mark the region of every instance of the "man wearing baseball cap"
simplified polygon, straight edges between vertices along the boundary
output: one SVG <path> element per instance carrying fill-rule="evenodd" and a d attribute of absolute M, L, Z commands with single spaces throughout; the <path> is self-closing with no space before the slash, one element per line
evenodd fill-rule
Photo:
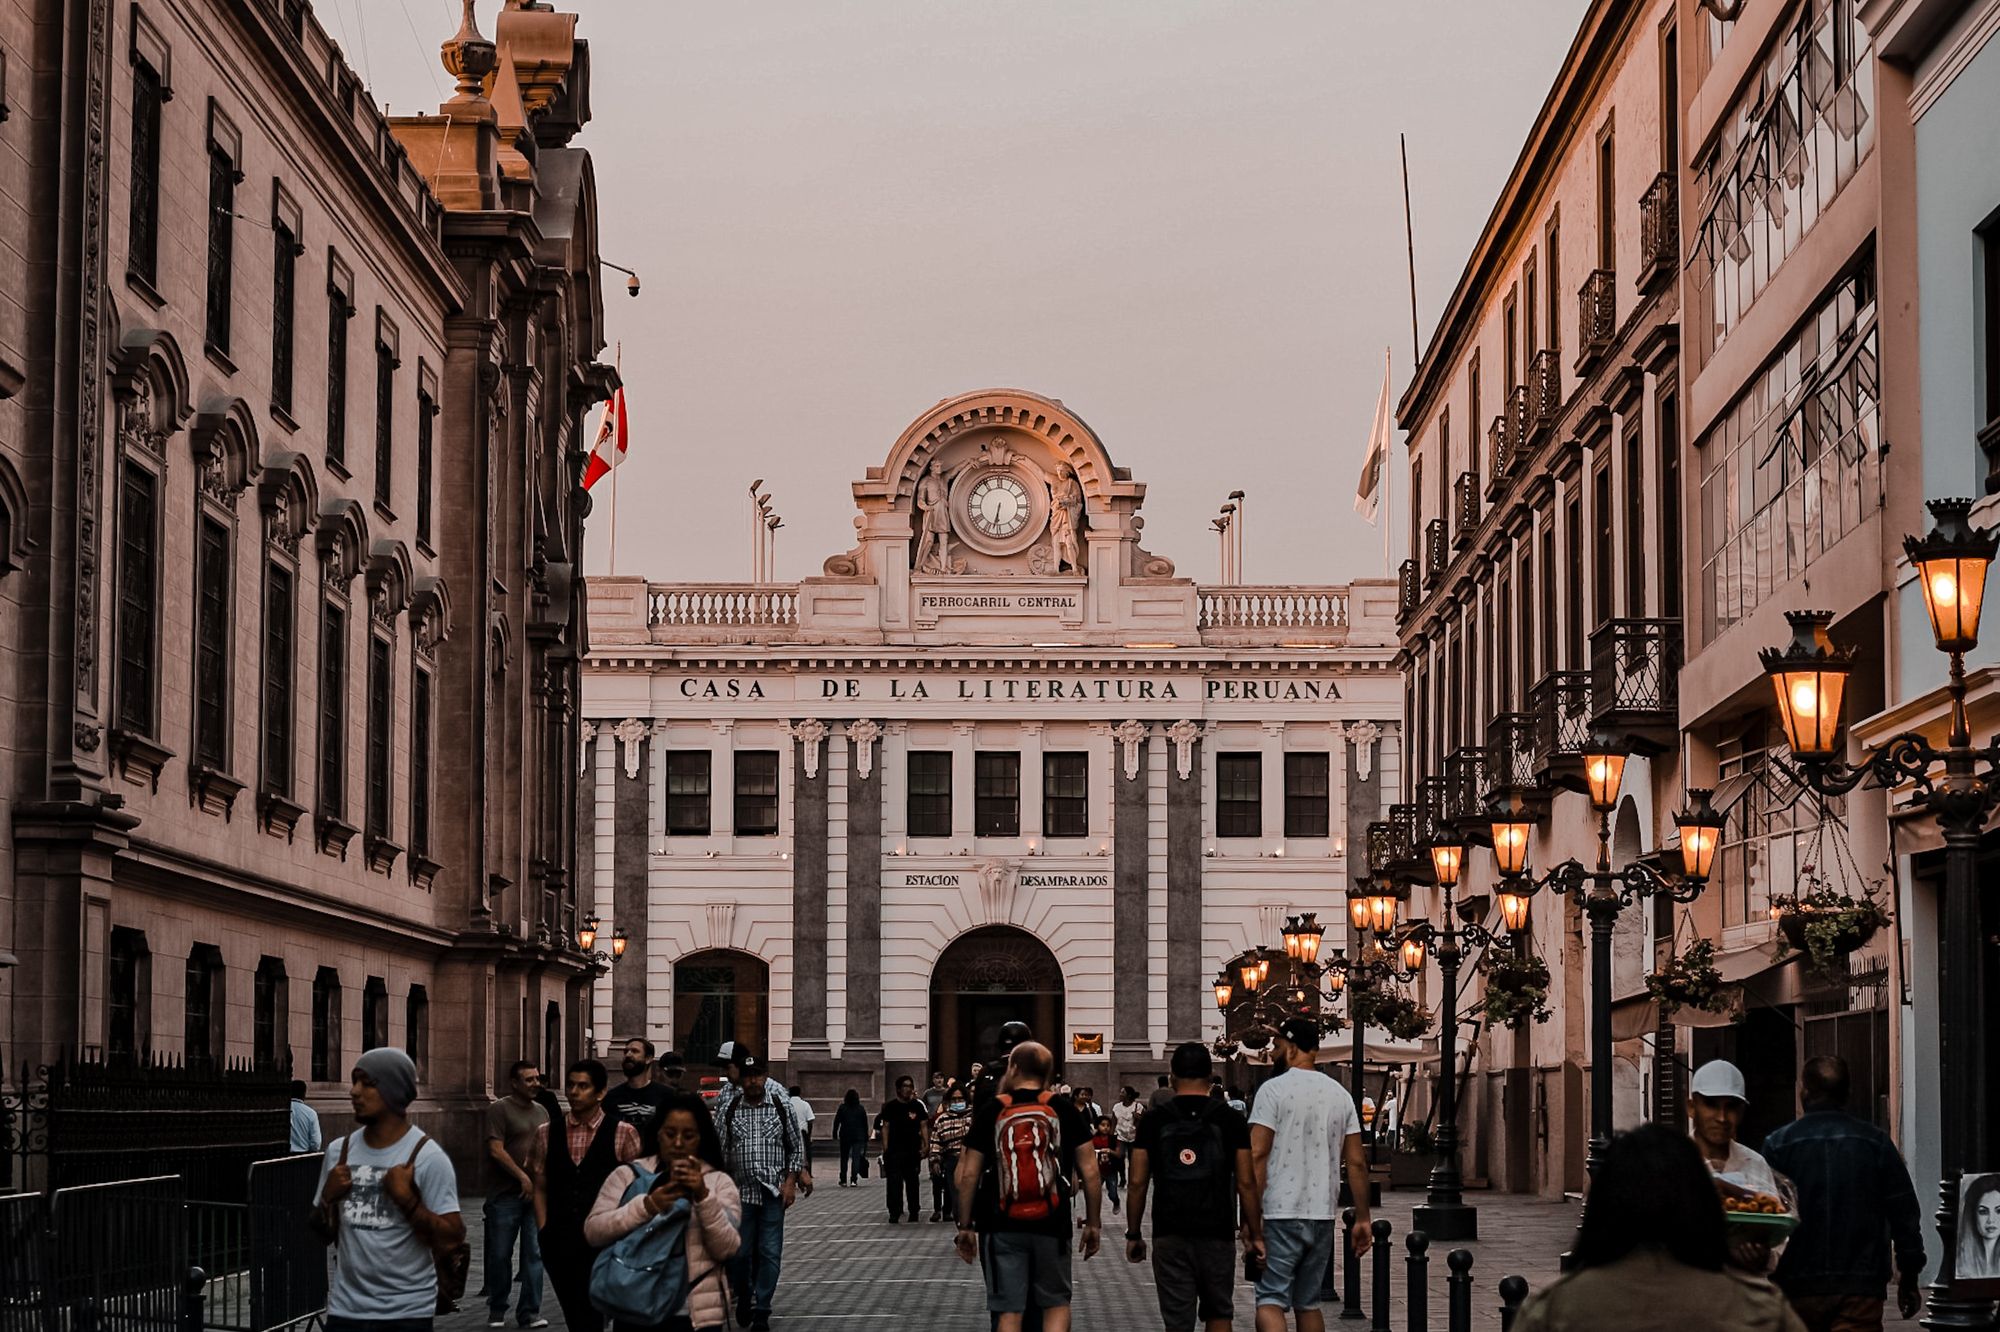
<path fill-rule="evenodd" d="M 1747 1104 L 1746 1082 L 1739 1068 L 1727 1060 L 1713 1060 L 1696 1069 L 1690 1082 L 1687 1106 L 1694 1140 L 1711 1172 L 1759 1193 L 1779 1194 L 1778 1179 L 1763 1156 L 1739 1143 L 1737 1136 Z M 1730 1247 L 1734 1265 L 1761 1275 L 1769 1266 L 1770 1248 L 1760 1241 L 1738 1241 Z"/>

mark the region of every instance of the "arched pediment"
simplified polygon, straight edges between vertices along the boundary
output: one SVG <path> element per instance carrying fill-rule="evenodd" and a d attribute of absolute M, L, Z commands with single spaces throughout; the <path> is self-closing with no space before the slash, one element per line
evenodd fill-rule
<path fill-rule="evenodd" d="M 188 428 L 189 446 L 196 463 L 201 489 L 219 501 L 231 506 L 257 476 L 259 448 L 256 421 L 249 404 L 238 395 L 217 395 L 204 400 Z"/>
<path fill-rule="evenodd" d="M 0 454 L 0 576 L 15 571 L 24 565 L 34 544 L 28 533 L 28 498 L 25 488 L 12 464 L 4 454 Z"/>
<path fill-rule="evenodd" d="M 346 496 L 328 500 L 321 506 L 316 542 L 327 580 L 346 586 L 361 571 L 369 546 L 366 515 L 359 502 Z"/>
<path fill-rule="evenodd" d="M 435 652 L 436 647 L 448 639 L 452 628 L 451 606 L 448 585 L 442 577 L 421 574 L 412 580 L 409 604 L 409 616 L 412 626 L 413 639 L 419 652 L 427 656 Z"/>
<path fill-rule="evenodd" d="M 378 622 L 387 623 L 409 603 L 413 567 L 406 545 L 399 539 L 381 538 L 372 543 L 366 569 L 366 581 L 371 613 Z"/>
<path fill-rule="evenodd" d="M 113 358 L 111 380 L 115 393 L 124 400 L 142 399 L 151 409 L 152 428 L 168 433 L 178 430 L 195 410 L 186 360 L 171 333 L 158 328 L 136 327 L 123 331 Z"/>
<path fill-rule="evenodd" d="M 259 499 L 266 518 L 268 540 L 295 556 L 300 539 L 318 521 L 320 506 L 316 477 L 308 457 L 296 451 L 276 450 L 265 459 L 258 480 Z"/>
<path fill-rule="evenodd" d="M 857 502 L 893 503 L 910 495 L 931 456 L 960 437 L 976 431 L 1003 429 L 1039 440 L 1057 461 L 1073 467 L 1083 488 L 1088 508 L 1098 513 L 1110 509 L 1113 499 L 1142 500 L 1145 487 L 1131 481 L 1128 473 L 1114 466 L 1100 438 L 1082 418 L 1058 401 L 1019 389 L 985 389 L 946 399 L 915 420 L 896 441 L 883 468 L 870 468 L 866 480 L 854 484 Z"/>

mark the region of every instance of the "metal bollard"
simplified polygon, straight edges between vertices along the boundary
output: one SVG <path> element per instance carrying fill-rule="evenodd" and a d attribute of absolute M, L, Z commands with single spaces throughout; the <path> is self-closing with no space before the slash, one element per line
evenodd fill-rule
<path fill-rule="evenodd" d="M 1373 1277 L 1373 1319 L 1371 1325 L 1372 1332 L 1391 1332 L 1391 1275 L 1392 1257 L 1389 1244 L 1393 1224 L 1386 1219 L 1375 1219 L 1370 1229 L 1373 1241 L 1371 1249 L 1374 1258 Z"/>
<path fill-rule="evenodd" d="M 1448 1332 L 1471 1332 L 1472 1267 L 1475 1257 L 1469 1249 L 1459 1248 L 1451 1251 L 1447 1256 L 1448 1276 Z"/>
<path fill-rule="evenodd" d="M 1421 1231 L 1414 1230 L 1406 1236 L 1407 1258 L 1407 1332 L 1428 1332 L 1428 1236 Z"/>
<path fill-rule="evenodd" d="M 1523 1302 L 1528 1294 L 1528 1284 L 1524 1278 L 1518 1275 L 1509 1275 L 1499 1283 L 1498 1289 L 1502 1302 L 1500 1310 L 1500 1325 L 1503 1332 L 1510 1332 Z"/>
<path fill-rule="evenodd" d="M 183 1301 L 181 1326 L 184 1332 L 202 1332 L 204 1324 L 204 1294 L 208 1277 L 200 1266 L 191 1266 L 184 1280 Z"/>
<path fill-rule="evenodd" d="M 1342 1212 L 1341 1235 L 1337 1238 L 1343 1257 L 1343 1300 L 1341 1316 L 1343 1320 L 1361 1320 L 1365 1316 L 1362 1307 L 1362 1281 L 1359 1256 L 1353 1250 L 1351 1235 L 1355 1214 L 1350 1207 Z"/>

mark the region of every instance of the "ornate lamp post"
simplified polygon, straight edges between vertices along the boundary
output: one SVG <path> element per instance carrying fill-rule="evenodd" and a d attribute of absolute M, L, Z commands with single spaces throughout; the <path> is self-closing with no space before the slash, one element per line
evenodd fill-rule
<path fill-rule="evenodd" d="M 1898 733 L 1855 765 L 1845 762 L 1840 727 L 1845 684 L 1853 669 L 1854 649 L 1835 645 L 1828 636 L 1829 613 L 1803 612 L 1787 615 L 1795 636 L 1792 644 L 1762 653 L 1792 754 L 1807 784 L 1824 796 L 1843 795 L 1865 782 L 1877 788 L 1913 787 L 1913 803 L 1937 819 L 1944 841 L 1944 884 L 1938 924 L 1938 1067 L 1952 1070 L 1939 1089 L 1941 1177 L 1936 1221 L 1944 1256 L 1931 1285 L 1923 1326 L 1930 1328 L 1993 1328 L 1995 1302 L 1954 1293 L 1960 1173 L 1988 1165 L 1993 1141 L 1981 1004 L 1985 994 L 1977 860 L 1981 830 L 2000 803 L 2000 744 L 1973 747 L 1965 707 L 1964 653 L 1976 646 L 1987 573 L 2000 545 L 2000 535 L 1970 526 L 1970 499 L 1944 499 L 1927 504 L 1936 525 L 1925 537 L 1905 539 L 1939 649 L 1949 655 L 1950 735 L 1942 750 L 1918 732 Z"/>
<path fill-rule="evenodd" d="M 596 948 L 600 933 L 601 920 L 593 913 L 578 926 L 576 940 L 579 951 L 587 955 L 595 962 L 603 962 L 608 959 L 614 963 L 621 960 L 627 949 L 629 938 L 623 927 L 615 929 L 610 938 L 611 951 L 607 954 Z"/>

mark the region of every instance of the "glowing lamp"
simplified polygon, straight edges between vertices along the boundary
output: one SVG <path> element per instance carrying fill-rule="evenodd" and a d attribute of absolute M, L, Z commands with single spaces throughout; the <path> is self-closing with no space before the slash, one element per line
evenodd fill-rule
<path fill-rule="evenodd" d="M 1283 932 L 1286 955 L 1294 960 L 1309 964 L 1315 962 L 1324 933 L 1324 927 L 1318 924 L 1315 913 L 1307 912 L 1287 919 Z"/>
<path fill-rule="evenodd" d="M 1527 893 L 1503 891 L 1496 894 L 1502 923 L 1509 932 L 1517 934 L 1526 929 L 1530 918 L 1530 899 Z"/>
<path fill-rule="evenodd" d="M 1592 736 L 1583 753 L 1584 773 L 1592 809 L 1600 813 L 1608 813 L 1616 806 L 1627 756 L 1614 738 L 1601 732 Z"/>
<path fill-rule="evenodd" d="M 1325 982 L 1330 992 L 1338 994 L 1344 989 L 1346 982 L 1346 974 L 1344 969 L 1336 968 L 1328 972 Z"/>
<path fill-rule="evenodd" d="M 1394 929 L 1399 905 L 1398 899 L 1394 894 L 1378 892 L 1370 895 L 1367 900 L 1369 914 L 1368 927 L 1379 935 L 1387 935 Z"/>
<path fill-rule="evenodd" d="M 1352 928 L 1356 933 L 1368 930 L 1371 926 L 1372 914 L 1370 890 L 1362 885 L 1348 889 L 1347 902 Z"/>
<path fill-rule="evenodd" d="M 1213 981 L 1213 991 L 1218 1010 L 1224 1011 L 1228 1009 L 1233 992 L 1233 986 L 1224 974 Z"/>
<path fill-rule="evenodd" d="M 1682 869 L 1685 879 L 1692 884 L 1703 884 L 1708 880 L 1723 831 L 1724 817 L 1714 809 L 1710 801 L 1711 791 L 1692 787 L 1688 792 L 1689 803 L 1675 818 L 1681 841 Z"/>
<path fill-rule="evenodd" d="M 594 949 L 599 929 L 600 921 L 597 916 L 591 915 L 584 920 L 577 931 L 577 941 L 579 950 L 587 953 Z"/>
<path fill-rule="evenodd" d="M 1533 822 L 1510 813 L 1497 814 L 1491 821 L 1490 828 L 1497 871 L 1504 876 L 1517 876 L 1525 874 Z"/>
<path fill-rule="evenodd" d="M 1246 991 L 1254 993 L 1261 983 L 1263 973 L 1258 960 L 1252 956 L 1238 964 L 1238 970 L 1242 985 Z"/>
<path fill-rule="evenodd" d="M 1941 499 L 1927 504 L 1936 525 L 1922 538 L 1905 537 L 1905 551 L 1915 569 L 1938 647 L 1948 653 L 1964 653 L 1976 646 L 1986 578 L 2000 541 L 2000 534 L 1972 527 L 1969 520 L 1972 499 Z"/>
<path fill-rule="evenodd" d="M 1460 881 L 1466 847 L 1462 841 L 1447 840 L 1430 845 L 1430 853 L 1437 884 L 1444 889 L 1455 889 Z"/>
<path fill-rule="evenodd" d="M 1404 970 L 1412 973 L 1421 971 L 1425 963 L 1427 952 L 1426 942 L 1421 934 L 1413 933 L 1402 941 L 1400 949 L 1400 959 Z"/>
<path fill-rule="evenodd" d="M 1787 742 L 1794 756 L 1803 760 L 1829 760 L 1837 754 L 1844 689 L 1853 668 L 1854 648 L 1835 645 L 1826 631 L 1832 614 L 1818 611 L 1789 612 L 1786 617 L 1795 635 L 1792 643 L 1781 649 L 1765 649 L 1759 654 L 1766 673 L 1772 682 Z"/>
<path fill-rule="evenodd" d="M 1258 981 L 1260 986 L 1268 980 L 1272 958 L 1271 954 L 1265 950 L 1260 950 L 1258 958 Z"/>
<path fill-rule="evenodd" d="M 614 931 L 611 942 L 612 946 L 612 953 L 614 960 L 622 958 L 628 946 L 629 938 L 626 932 L 621 928 Z"/>

